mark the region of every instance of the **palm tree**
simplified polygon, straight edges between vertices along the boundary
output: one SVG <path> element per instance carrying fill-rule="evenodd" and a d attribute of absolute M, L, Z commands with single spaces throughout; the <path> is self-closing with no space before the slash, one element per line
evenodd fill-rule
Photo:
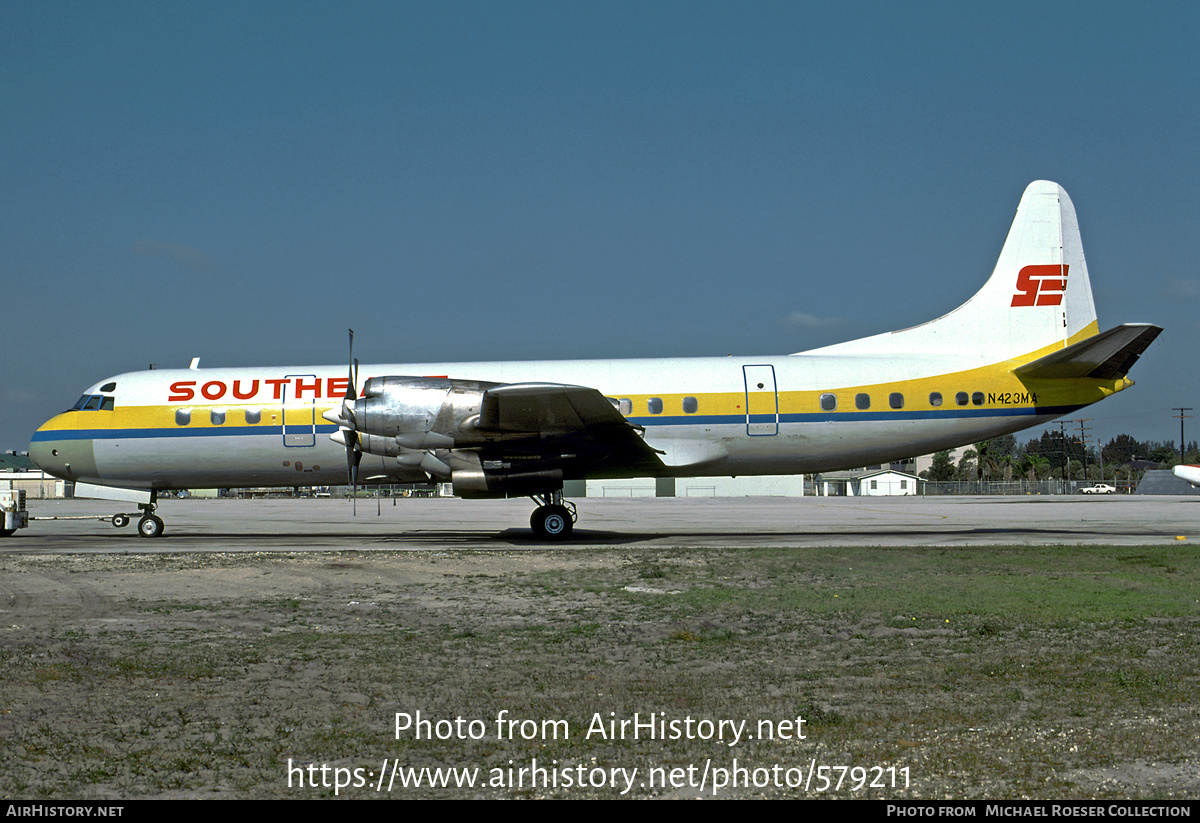
<path fill-rule="evenodd" d="M 976 469 L 977 473 L 977 478 L 980 480 L 990 479 L 999 472 L 1000 464 L 996 457 L 995 452 L 990 449 L 992 442 L 991 440 L 985 440 L 975 445 L 975 450 L 978 455 L 978 461 Z"/>
<path fill-rule="evenodd" d="M 1027 465 L 1028 479 L 1032 482 L 1036 482 L 1043 477 L 1049 474 L 1051 470 L 1051 464 L 1049 459 L 1037 454 L 1027 454 L 1023 463 L 1023 468 Z"/>
<path fill-rule="evenodd" d="M 1013 454 L 1005 454 L 999 457 L 997 461 L 1005 481 L 1009 481 L 1013 480 L 1014 472 L 1018 465 L 1018 460 Z"/>

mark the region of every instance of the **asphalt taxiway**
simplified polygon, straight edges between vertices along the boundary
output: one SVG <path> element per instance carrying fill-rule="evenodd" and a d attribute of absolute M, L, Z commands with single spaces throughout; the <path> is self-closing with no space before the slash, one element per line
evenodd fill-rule
<path fill-rule="evenodd" d="M 527 522 L 534 503 L 528 500 L 390 499 L 358 501 L 356 516 L 349 500 L 165 500 L 156 512 L 167 522 L 164 536 L 154 539 L 139 538 L 135 523 L 120 529 L 100 519 L 46 519 L 110 515 L 131 508 L 119 503 L 78 500 L 30 500 L 31 526 L 0 542 L 0 554 L 16 552 L 60 553 L 83 552 L 141 553 L 360 550 L 462 550 L 569 549 L 601 546 L 678 547 L 890 545 L 911 546 L 1146 544 L 1200 540 L 1200 498 L 1168 496 L 1018 496 L 962 497 L 653 498 L 576 500 L 579 518 L 571 541 L 551 544 L 535 540 Z"/>

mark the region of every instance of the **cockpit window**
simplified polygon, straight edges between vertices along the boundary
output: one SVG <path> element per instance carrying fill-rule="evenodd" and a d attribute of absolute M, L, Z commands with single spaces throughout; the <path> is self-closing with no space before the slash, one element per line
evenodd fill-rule
<path fill-rule="evenodd" d="M 101 395 L 83 395 L 72 408 L 73 411 L 82 410 L 112 410 L 114 407 L 114 398 Z"/>
<path fill-rule="evenodd" d="M 101 392 L 106 393 L 110 393 L 116 390 L 116 382 L 110 382 L 103 385 L 100 389 Z"/>

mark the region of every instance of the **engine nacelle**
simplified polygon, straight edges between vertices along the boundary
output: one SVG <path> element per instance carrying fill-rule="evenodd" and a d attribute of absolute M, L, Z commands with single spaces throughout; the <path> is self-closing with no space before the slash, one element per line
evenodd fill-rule
<path fill-rule="evenodd" d="M 470 468 L 472 469 L 455 469 L 452 474 L 454 495 L 468 499 L 522 497 L 548 493 L 563 489 L 563 474 L 561 470 L 522 471 L 510 471 Z"/>
<path fill-rule="evenodd" d="M 456 447 L 463 438 L 459 431 L 460 424 L 479 413 L 484 392 L 500 384 L 442 378 L 388 376 L 369 379 L 364 386 L 362 396 L 355 400 L 353 407 L 354 427 L 360 434 L 362 451 L 379 454 L 396 454 L 406 449 L 442 449 Z"/>

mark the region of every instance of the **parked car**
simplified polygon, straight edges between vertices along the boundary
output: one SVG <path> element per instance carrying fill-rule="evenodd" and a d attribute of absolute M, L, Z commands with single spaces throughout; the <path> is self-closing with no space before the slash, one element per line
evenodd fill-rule
<path fill-rule="evenodd" d="M 1115 487 L 1104 483 L 1100 483 L 1092 486 L 1086 487 L 1080 491 L 1084 494 L 1111 494 L 1116 493 Z"/>

